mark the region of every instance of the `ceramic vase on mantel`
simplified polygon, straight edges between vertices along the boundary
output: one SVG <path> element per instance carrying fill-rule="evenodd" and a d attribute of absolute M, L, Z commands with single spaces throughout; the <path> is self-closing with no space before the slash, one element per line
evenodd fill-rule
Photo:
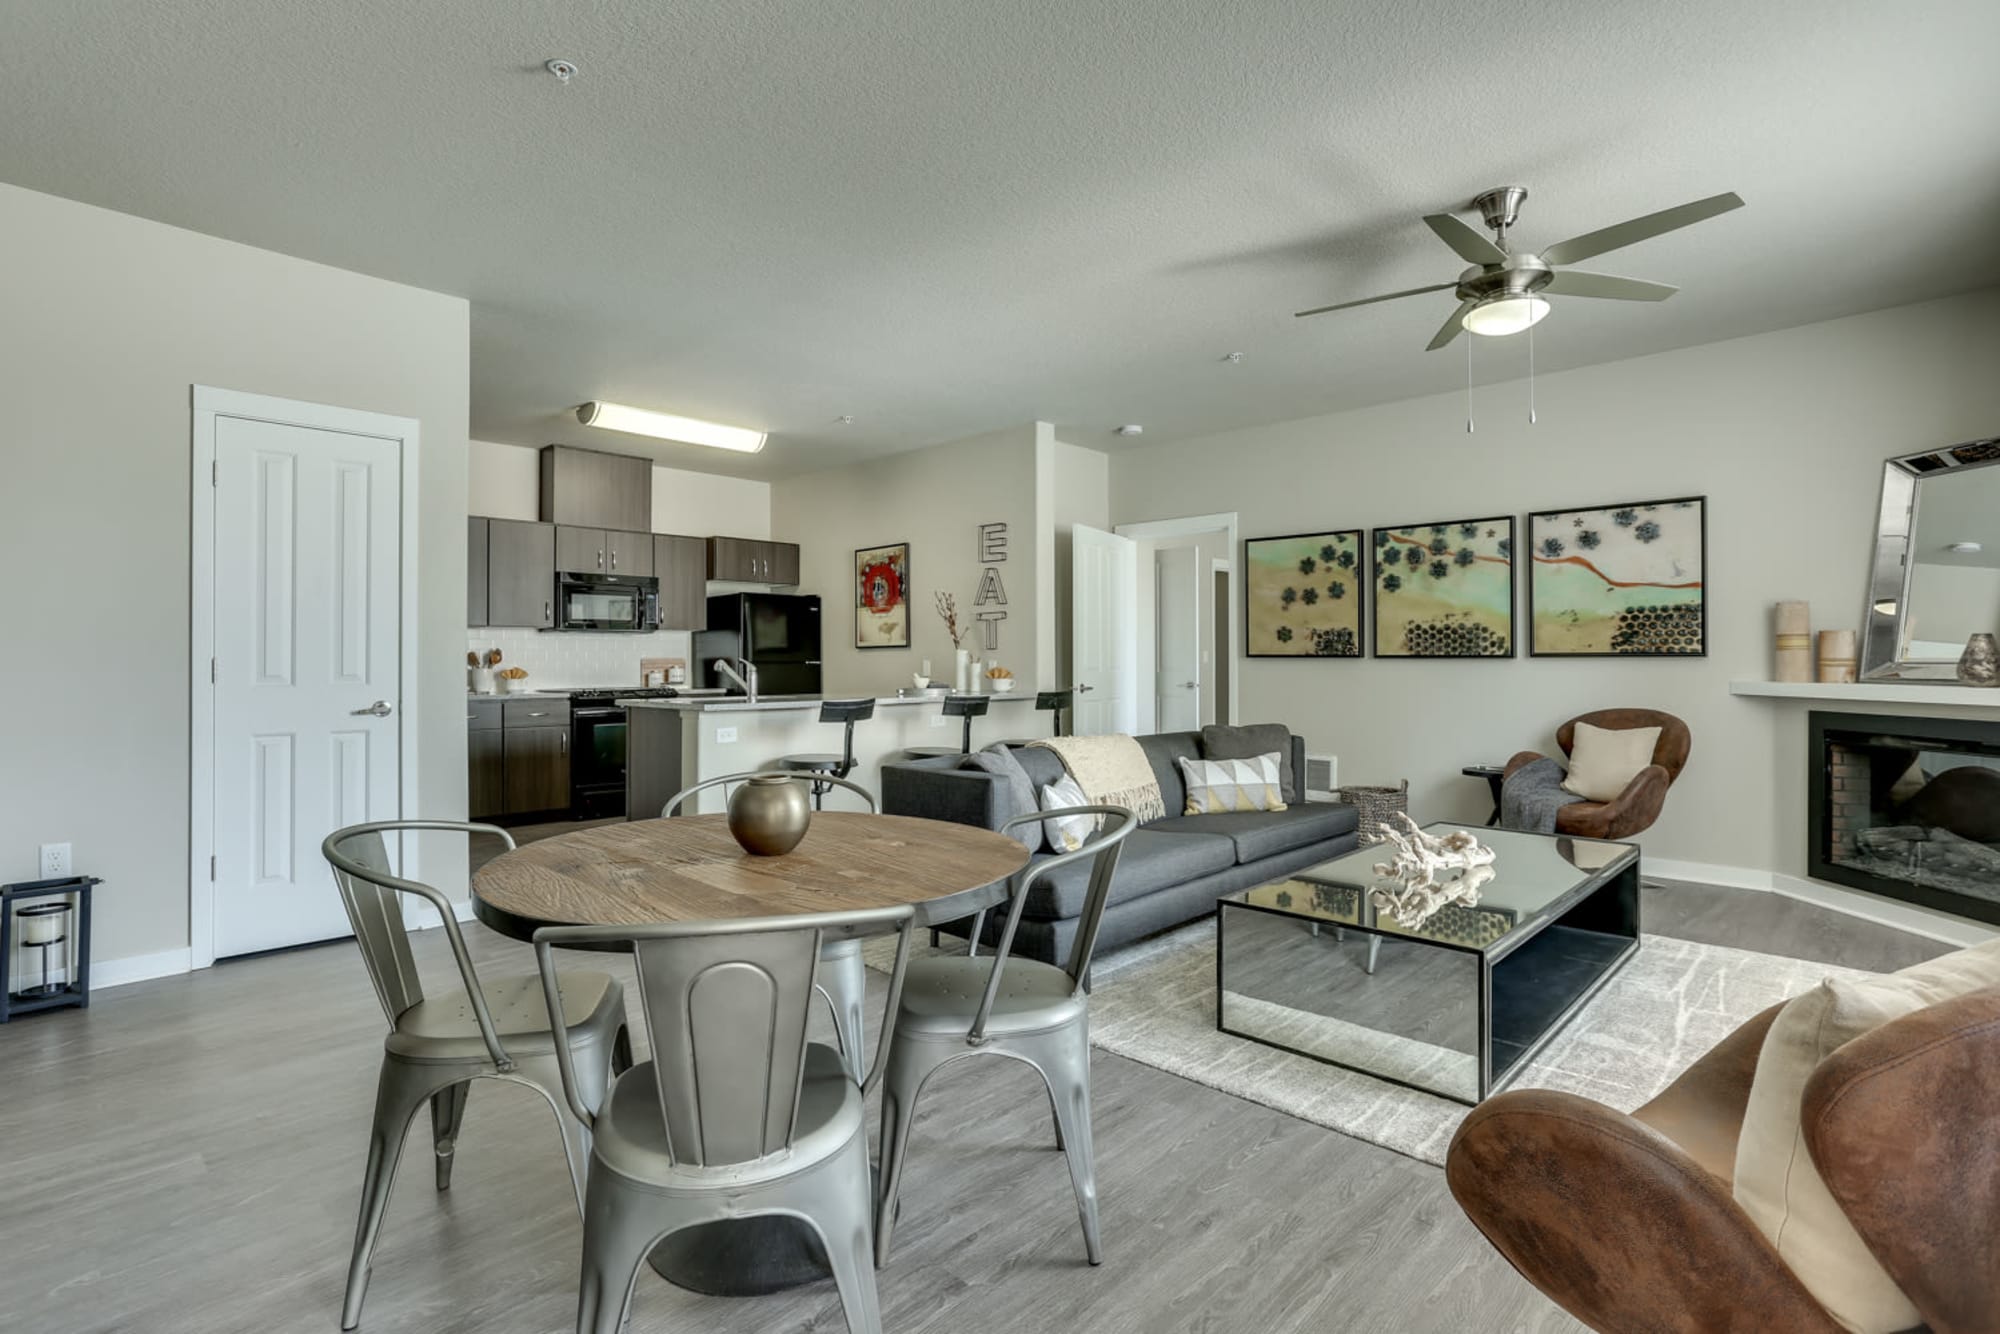
<path fill-rule="evenodd" d="M 1820 632 L 1818 638 L 1818 682 L 1828 684 L 1854 683 L 1857 679 L 1857 633 L 1852 630 L 1826 630 Z"/>
<path fill-rule="evenodd" d="M 955 662 L 954 693 L 962 695 L 969 693 L 971 688 L 971 655 L 969 650 L 959 649 L 955 651 Z"/>
<path fill-rule="evenodd" d="M 804 783 L 792 775 L 777 772 L 755 775 L 740 785 L 728 800 L 727 827 L 740 846 L 753 855 L 774 856 L 786 854 L 798 845 L 808 830 L 812 814 Z"/>
<path fill-rule="evenodd" d="M 1810 606 L 1805 601 L 1781 601 L 1776 604 L 1774 612 L 1774 680 L 1781 683 L 1804 683 L 1812 680 L 1813 656 L 1810 633 Z"/>
<path fill-rule="evenodd" d="M 1992 633 L 1976 633 L 1971 636 L 1957 665 L 1957 679 L 1969 685 L 1987 687 L 2000 686 L 2000 647 Z"/>

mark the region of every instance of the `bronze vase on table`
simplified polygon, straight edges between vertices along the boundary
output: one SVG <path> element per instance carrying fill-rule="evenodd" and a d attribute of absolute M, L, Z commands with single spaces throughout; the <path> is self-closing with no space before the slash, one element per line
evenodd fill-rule
<path fill-rule="evenodd" d="M 727 818 L 729 830 L 741 846 L 752 855 L 775 856 L 790 852 L 805 836 L 813 813 L 804 784 L 788 774 L 759 774 L 745 781 L 729 798 Z"/>

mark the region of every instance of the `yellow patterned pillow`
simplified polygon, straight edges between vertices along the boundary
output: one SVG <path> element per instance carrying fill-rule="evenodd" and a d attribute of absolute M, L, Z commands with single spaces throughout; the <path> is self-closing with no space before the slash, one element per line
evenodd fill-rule
<path fill-rule="evenodd" d="M 1273 811 L 1286 809 L 1281 781 L 1280 756 L 1276 751 L 1252 758 L 1216 760 L 1178 759 L 1187 791 L 1184 815 L 1197 815 L 1243 811 Z"/>

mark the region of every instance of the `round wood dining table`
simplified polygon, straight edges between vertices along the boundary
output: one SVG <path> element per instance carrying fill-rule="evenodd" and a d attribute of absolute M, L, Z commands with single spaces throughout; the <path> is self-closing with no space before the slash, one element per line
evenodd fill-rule
<path fill-rule="evenodd" d="M 972 826 L 900 816 L 818 811 L 800 845 L 784 856 L 751 856 L 735 843 L 722 815 L 680 816 L 600 826 L 523 845 L 487 863 L 472 877 L 473 907 L 479 921 L 522 941 L 547 925 L 641 925 L 668 922 L 723 921 L 912 904 L 920 927 L 959 920 L 1005 900 L 1007 879 L 1027 864 L 1026 848 L 1008 836 Z M 650 1257 L 655 1270 L 679 1286 L 714 1295 L 758 1295 L 830 1277 L 822 1250 L 808 1225 L 788 1217 L 762 1217 L 689 1227 L 666 1238 Z"/>

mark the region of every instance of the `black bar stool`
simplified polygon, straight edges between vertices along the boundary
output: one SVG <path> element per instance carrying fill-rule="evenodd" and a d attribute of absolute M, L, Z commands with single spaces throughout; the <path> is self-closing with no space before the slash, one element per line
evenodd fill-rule
<path fill-rule="evenodd" d="M 818 718 L 821 723 L 840 723 L 844 725 L 843 751 L 839 754 L 809 753 L 781 757 L 775 762 L 778 769 L 795 772 L 827 774 L 845 780 L 856 766 L 854 751 L 854 727 L 857 722 L 872 718 L 876 702 L 872 699 L 822 701 Z M 822 808 L 824 795 L 831 790 L 833 785 L 815 781 L 812 785 L 814 809 Z"/>
<path fill-rule="evenodd" d="M 942 708 L 945 717 L 960 717 L 963 721 L 962 741 L 960 748 L 940 747 L 911 747 L 904 753 L 914 758 L 937 758 L 971 753 L 972 719 L 986 715 L 991 699 L 983 695 L 950 695 L 944 700 Z"/>
<path fill-rule="evenodd" d="M 1035 706 L 1038 711 L 1051 711 L 1053 715 L 1053 730 L 1051 735 L 1059 737 L 1065 735 L 1063 725 L 1063 710 L 1073 710 L 1074 689 L 1062 689 L 1061 690 L 1041 691 L 1037 693 Z"/>

